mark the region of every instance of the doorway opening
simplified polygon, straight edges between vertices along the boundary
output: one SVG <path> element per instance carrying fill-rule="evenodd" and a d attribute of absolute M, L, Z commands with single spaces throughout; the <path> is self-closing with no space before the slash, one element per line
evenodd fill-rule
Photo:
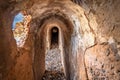
<path fill-rule="evenodd" d="M 51 43 L 50 41 L 51 45 L 50 43 L 50 49 L 57 48 L 58 48 L 59 44 L 59 31 L 57 27 L 53 27 L 50 32 L 51 32 L 50 36 L 51 34 Z"/>

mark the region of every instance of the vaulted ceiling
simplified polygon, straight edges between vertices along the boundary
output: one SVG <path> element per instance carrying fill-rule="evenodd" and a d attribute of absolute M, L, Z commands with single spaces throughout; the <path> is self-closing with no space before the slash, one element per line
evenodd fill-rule
<path fill-rule="evenodd" d="M 22 5 L 22 4 L 24 5 L 25 3 L 30 3 L 33 2 L 33 3 L 38 1 L 42 1 L 42 0 L 26 0 L 24 1 L 24 0 L 2 0 L 0 1 L 0 9 L 6 8 L 11 5 L 13 6 L 13 5 L 18 5 L 18 4 L 21 4 Z M 71 0 L 73 2 L 77 4 L 81 4 L 82 1 L 81 0 Z M 46 1 L 51 1 L 52 2 L 52 1 L 57 1 L 57 0 L 46 0 Z M 58 1 L 60 1 L 58 0 Z"/>

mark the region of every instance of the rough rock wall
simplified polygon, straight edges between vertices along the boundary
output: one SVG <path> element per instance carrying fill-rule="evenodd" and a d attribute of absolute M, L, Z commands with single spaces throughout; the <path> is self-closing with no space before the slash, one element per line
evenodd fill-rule
<path fill-rule="evenodd" d="M 15 3 L 10 1 L 11 0 L 1 0 L 0 7 L 0 80 L 29 80 L 27 79 L 31 80 L 34 79 L 30 77 L 34 77 L 32 75 L 32 69 L 31 64 L 32 66 L 31 62 L 33 61 L 30 61 L 31 57 L 29 56 L 30 54 L 30 52 L 26 50 L 23 48 L 20 52 L 17 48 L 17 46 L 14 39 L 12 31 L 12 23 L 15 15 L 19 10 L 18 11 L 14 10 L 15 8 Z M 29 52 L 29 54 L 27 54 L 28 52 Z M 23 54 L 24 51 L 24 56 Z M 23 75 L 26 74 L 28 75 Z"/>
<path fill-rule="evenodd" d="M 93 79 L 100 79 L 115 80 L 119 80 L 120 78 L 120 72 L 119 74 L 120 66 L 119 67 L 120 59 L 119 46 L 120 38 L 119 40 L 120 35 L 119 30 L 120 32 L 120 19 L 119 12 L 120 14 L 119 5 L 120 1 L 119 0 L 113 1 L 115 0 L 91 0 L 93 1 L 87 0 L 82 0 L 82 4 L 81 5 L 85 10 L 85 14 L 88 21 L 88 23 L 92 30 L 95 36 L 95 44 L 90 47 L 87 48 L 85 52 L 85 63 L 87 70 L 88 79 L 92 80 Z M 84 44 L 86 44 L 85 42 Z"/>
<path fill-rule="evenodd" d="M 70 80 L 83 80 L 90 79 L 88 80 L 97 79 L 119 80 L 120 68 L 119 64 L 120 62 L 120 41 L 119 36 L 120 38 L 120 32 L 119 34 L 120 29 L 119 25 L 120 25 L 119 7 L 120 1 L 118 0 L 81 0 L 80 6 L 78 6 L 70 2 L 70 3 L 66 1 L 57 1 L 59 2 L 53 0 L 49 1 L 49 0 L 44 1 L 45 3 L 42 1 L 39 2 L 35 0 L 34 1 L 30 1 L 20 2 L 20 4 L 18 0 L 18 2 L 11 3 L 12 5 L 9 5 L 9 1 L 5 0 L 7 1 L 2 1 L 0 4 L 0 26 L 1 24 L 0 31 L 0 67 L 0 79 L 4 80 L 9 78 L 9 80 L 15 80 L 13 79 L 22 80 L 32 80 L 33 78 L 32 65 L 34 58 L 33 54 L 35 54 L 36 53 L 32 50 L 34 49 L 32 38 L 34 40 L 33 35 L 34 37 L 33 32 L 30 32 L 27 40 L 24 47 L 20 52 L 20 53 L 24 52 L 23 57 L 21 54 L 17 59 L 15 58 L 16 54 L 18 54 L 16 45 L 10 27 L 11 23 L 12 24 L 14 12 L 22 9 L 26 9 L 29 7 L 28 13 L 29 11 L 33 17 L 34 20 L 36 16 L 37 17 L 41 17 L 43 16 L 42 12 L 47 11 L 49 8 L 48 12 L 59 14 L 59 12 L 65 14 L 64 18 L 68 17 L 68 20 L 70 20 L 74 28 L 70 28 L 74 31 L 73 32 L 68 40 L 66 35 L 64 38 L 69 41 L 68 46 L 64 46 L 68 49 L 64 49 L 66 54 L 67 52 L 69 57 L 68 61 L 69 63 L 68 67 L 70 68 L 68 72 Z M 38 72 L 33 75 L 37 74 L 40 79 L 41 77 Z M 44 63 L 44 58 L 38 58 L 38 60 L 41 59 Z M 44 57 L 44 54 L 39 54 L 39 56 Z M 16 62 L 18 63 L 15 67 L 14 63 Z M 35 65 L 40 65 L 41 63 L 39 62 Z M 27 74 L 29 73 L 23 73 L 29 71 L 30 75 Z M 38 47 L 41 46 L 38 41 Z M 31 30 L 35 30 L 32 26 Z M 43 68 L 42 73 L 43 74 L 44 73 L 44 69 Z M 25 59 L 24 62 L 20 60 Z M 39 49 L 38 52 L 39 53 L 41 49 Z M 44 68 L 44 65 L 40 66 Z M 15 7 L 11 6 L 15 5 Z M 38 22 L 39 24 L 39 20 L 37 20 Z M 34 22 L 32 25 L 34 26 Z M 22 64 L 22 68 L 21 66 L 20 64 Z M 40 4 L 42 5 L 37 5 Z M 32 8 L 30 7 L 33 6 Z M 18 65 L 19 67 L 16 66 Z M 30 68 L 27 67 L 29 66 Z"/>
<path fill-rule="evenodd" d="M 4 6 L 3 6 L 0 5 L 0 79 L 2 80 L 6 79 L 4 80 L 13 79 L 15 78 L 14 73 L 14 67 L 15 61 L 14 61 L 16 53 L 17 53 L 17 49 L 14 38 L 13 39 L 12 31 L 10 25 L 12 25 L 12 22 L 11 22 L 13 19 L 13 15 L 14 14 L 8 13 L 12 10 L 7 8 L 10 6 L 5 5 L 4 4 L 4 1 L 3 4 Z"/>

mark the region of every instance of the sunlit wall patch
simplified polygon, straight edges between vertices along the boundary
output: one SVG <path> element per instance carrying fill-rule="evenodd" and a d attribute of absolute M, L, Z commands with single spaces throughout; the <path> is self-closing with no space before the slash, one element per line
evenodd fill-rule
<path fill-rule="evenodd" d="M 24 44 L 27 37 L 29 31 L 29 27 L 28 24 L 31 20 L 31 16 L 26 13 L 25 11 L 22 11 L 18 13 L 14 18 L 13 25 L 12 23 L 12 28 L 15 40 L 16 40 L 16 43 L 18 47 L 22 47 Z"/>

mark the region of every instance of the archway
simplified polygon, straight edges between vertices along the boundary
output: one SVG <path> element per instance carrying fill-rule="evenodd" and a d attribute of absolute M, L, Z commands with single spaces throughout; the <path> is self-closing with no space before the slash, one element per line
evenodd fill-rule
<path fill-rule="evenodd" d="M 50 42 L 50 47 L 51 49 L 54 48 L 58 47 L 59 45 L 58 41 L 59 43 L 59 31 L 57 27 L 53 27 L 50 32 L 50 37 L 51 35 L 50 39 L 51 37 Z"/>

